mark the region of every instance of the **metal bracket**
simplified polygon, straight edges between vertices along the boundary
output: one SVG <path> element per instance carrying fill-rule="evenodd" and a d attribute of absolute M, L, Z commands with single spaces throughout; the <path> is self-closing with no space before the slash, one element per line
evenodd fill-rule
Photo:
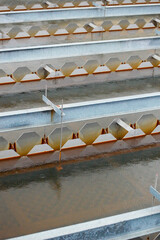
<path fill-rule="evenodd" d="M 61 115 L 61 111 L 60 108 L 59 108 L 46 97 L 47 96 L 42 95 L 42 100 L 48 105 L 52 107 L 55 112 L 59 115 Z M 63 117 L 65 115 L 63 112 Z"/>
<path fill-rule="evenodd" d="M 160 192 L 157 191 L 154 187 L 150 186 L 150 192 L 153 196 L 155 198 L 159 201 L 160 201 Z"/>
<path fill-rule="evenodd" d="M 160 56 L 156 54 L 155 54 L 151 57 L 154 58 L 156 60 L 160 61 Z"/>
<path fill-rule="evenodd" d="M 119 120 L 118 118 L 116 122 L 122 127 L 128 131 L 128 132 L 133 130 L 130 126 L 120 119 Z"/>

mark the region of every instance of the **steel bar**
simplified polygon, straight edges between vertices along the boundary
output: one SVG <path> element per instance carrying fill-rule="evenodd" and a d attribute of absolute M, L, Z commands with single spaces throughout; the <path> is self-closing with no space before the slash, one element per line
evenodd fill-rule
<path fill-rule="evenodd" d="M 70 57 L 83 56 L 99 54 L 104 54 L 121 52 L 136 51 L 144 50 L 159 49 L 160 47 L 160 36 L 153 36 L 155 37 L 136 38 L 112 40 L 98 41 L 78 43 L 74 43 L 62 44 L 40 46 L 28 47 L 19 48 L 3 49 L 0 50 L 0 63 L 6 63 L 26 61 L 31 61 L 35 60 L 61 58 Z"/>
<path fill-rule="evenodd" d="M 53 103 L 45 96 L 43 94 L 42 99 L 47 105 L 48 105 L 52 107 L 55 112 L 59 115 L 61 115 L 61 110 Z"/>
<path fill-rule="evenodd" d="M 63 20 L 76 19 L 93 18 L 97 18 L 112 17 L 125 16 L 146 15 L 150 15 L 159 14 L 160 10 L 160 4 L 153 4 L 155 5 L 147 4 L 141 4 L 143 5 L 117 6 L 110 6 L 105 8 L 105 11 L 102 9 L 96 7 L 80 8 L 63 9 L 45 10 L 22 11 L 14 12 L 8 12 L 0 13 L 0 24 L 13 23 L 33 22 L 38 21 L 46 21 Z"/>
<path fill-rule="evenodd" d="M 118 118 L 116 122 L 122 127 L 128 131 L 128 132 L 133 130 L 130 126 L 120 119 L 119 120 Z"/>
<path fill-rule="evenodd" d="M 160 61 L 160 56 L 155 54 L 151 57 L 158 61 Z"/>

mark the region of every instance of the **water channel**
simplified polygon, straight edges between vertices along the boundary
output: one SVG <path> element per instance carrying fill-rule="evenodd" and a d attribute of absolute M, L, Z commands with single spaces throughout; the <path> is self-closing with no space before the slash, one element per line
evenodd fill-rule
<path fill-rule="evenodd" d="M 4 239 L 59 227 L 91 220 L 148 207 L 152 206 L 152 198 L 149 192 L 149 186 L 154 184 L 156 173 L 160 173 L 160 147 L 150 148 L 118 155 L 110 156 L 105 155 L 98 157 L 75 163 L 63 165 L 63 169 L 59 172 L 52 166 L 26 172 L 17 172 L 11 175 L 0 175 L 0 239 Z M 160 190 L 160 177 L 158 183 L 158 190 Z"/>
<path fill-rule="evenodd" d="M 48 97 L 53 103 L 57 104 L 61 104 L 63 98 L 64 104 L 85 101 L 95 100 L 133 95 L 147 93 L 156 92 L 160 91 L 160 77 L 153 78 L 136 79 L 114 82 L 96 83 L 87 85 L 67 87 L 48 90 Z M 39 91 L 23 93 L 0 96 L 0 112 L 16 110 L 21 109 L 26 109 L 30 108 L 46 106 L 42 100 L 42 96 L 44 93 L 44 89 L 43 91 Z"/>

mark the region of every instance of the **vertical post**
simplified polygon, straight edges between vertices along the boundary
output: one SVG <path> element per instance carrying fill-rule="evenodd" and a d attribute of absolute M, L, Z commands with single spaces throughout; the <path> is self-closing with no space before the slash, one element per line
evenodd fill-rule
<path fill-rule="evenodd" d="M 63 130 L 63 99 L 62 99 L 61 114 L 61 125 L 60 140 L 60 144 L 59 159 L 59 163 L 58 170 L 61 170 L 62 169 L 61 164 L 61 154 L 62 144 Z"/>
<path fill-rule="evenodd" d="M 152 75 L 153 79 L 153 83 L 155 83 L 154 79 L 155 81 L 155 70 L 153 65 L 153 71 Z M 159 25 L 158 21 L 157 24 L 156 28 L 158 32 Z M 154 49 L 154 54 L 156 54 L 156 49 Z M 158 35 L 157 33 L 156 35 Z"/>
<path fill-rule="evenodd" d="M 158 21 L 157 24 L 156 28 L 158 34 L 159 25 Z M 157 33 L 156 35 L 158 35 Z"/>
<path fill-rule="evenodd" d="M 158 178 L 158 174 L 156 174 L 155 181 L 154 189 L 155 188 L 156 190 L 157 186 Z M 154 206 L 154 202 L 155 198 L 153 195 L 152 202 L 152 206 Z"/>
<path fill-rule="evenodd" d="M 157 173 L 156 175 L 154 188 L 156 189 L 157 187 L 158 175 Z"/>
<path fill-rule="evenodd" d="M 155 73 L 154 75 L 155 69 L 154 65 L 153 68 L 152 74 L 153 84 L 155 79 Z M 156 54 L 156 49 L 154 49 L 154 54 Z"/>

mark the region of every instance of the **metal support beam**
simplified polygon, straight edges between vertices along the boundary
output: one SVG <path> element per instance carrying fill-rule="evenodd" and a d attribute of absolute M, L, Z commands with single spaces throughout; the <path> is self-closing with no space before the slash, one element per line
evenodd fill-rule
<path fill-rule="evenodd" d="M 159 49 L 160 47 L 160 39 L 159 35 L 154 37 L 137 38 L 123 39 L 113 40 L 97 41 L 89 42 L 60 44 L 52 45 L 46 45 L 30 47 L 3 49 L 0 50 L 0 63 L 6 63 L 26 61 L 30 61 L 44 59 L 53 59 L 69 57 L 83 56 L 99 54 L 104 54 L 121 52 L 136 51 L 144 50 Z"/>
<path fill-rule="evenodd" d="M 49 73 L 50 73 L 54 72 L 52 68 L 49 66 L 47 65 L 43 68 Z"/>
<path fill-rule="evenodd" d="M 122 97 L 100 100 L 68 104 L 64 104 L 64 113 L 63 122 L 73 122 L 86 120 L 90 120 L 98 118 L 102 118 L 105 117 L 110 119 L 111 123 L 112 119 L 125 117 L 126 120 L 132 114 L 132 120 L 135 121 L 144 113 L 148 112 L 153 113 L 156 117 L 159 116 L 160 110 L 160 92 L 157 93 L 145 94 L 132 96 Z M 44 126 L 50 124 L 56 124 L 60 123 L 60 118 L 58 114 L 53 114 L 53 107 L 42 107 L 40 108 L 34 108 L 25 110 L 21 110 L 9 112 L 4 112 L 0 113 L 0 131 L 2 132 L 13 129 L 20 129 L 22 128 Z M 122 125 L 122 122 L 119 123 Z"/>
<path fill-rule="evenodd" d="M 118 119 L 117 122 L 118 124 L 129 132 L 129 131 L 133 131 L 133 127 L 132 129 L 130 126 L 120 119 Z"/>
<path fill-rule="evenodd" d="M 156 54 L 155 54 L 151 57 L 158 61 L 160 61 L 160 56 Z"/>
<path fill-rule="evenodd" d="M 41 21 L 67 20 L 74 19 L 95 18 L 104 18 L 104 9 L 101 9 L 97 7 L 93 7 L 85 8 L 87 7 L 83 8 L 65 9 L 44 10 L 22 11 L 14 12 L 0 13 L 0 24 L 13 23 L 18 23 Z M 160 10 L 160 4 L 153 4 L 155 5 L 147 4 L 143 4 L 139 6 L 134 5 L 126 6 L 110 6 L 105 8 L 105 17 L 131 16 L 138 15 L 150 15 L 159 14 Z"/>
<path fill-rule="evenodd" d="M 159 231 L 160 227 L 160 206 L 155 206 L 157 207 L 148 208 L 136 211 L 126 213 L 118 215 L 100 219 L 87 222 L 73 225 L 56 229 L 46 231 L 32 234 L 10 239 L 13 240 L 28 240 L 28 239 L 32 240 L 53 239 L 57 240 L 64 239 L 62 240 L 73 239 L 73 240 L 80 239 L 94 239 L 98 240 L 102 239 L 113 240 L 123 240 L 130 239 L 142 236 L 151 234 Z"/>
<path fill-rule="evenodd" d="M 153 18 L 151 22 L 154 24 L 155 27 L 159 27 L 160 21 L 160 19 L 156 18 L 154 20 Z"/>

